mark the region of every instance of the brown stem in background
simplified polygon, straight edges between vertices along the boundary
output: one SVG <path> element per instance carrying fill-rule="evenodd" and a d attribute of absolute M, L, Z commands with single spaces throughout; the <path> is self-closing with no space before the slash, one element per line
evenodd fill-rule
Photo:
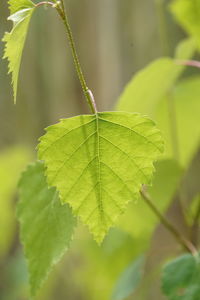
<path fill-rule="evenodd" d="M 41 2 L 40 2 L 36 4 L 35 3 L 35 7 L 39 7 L 44 5 L 48 5 L 52 7 L 56 6 L 55 5 L 55 3 L 47 1 L 43 1 Z"/>
<path fill-rule="evenodd" d="M 179 65 L 182 65 L 195 67 L 200 68 L 200 61 L 192 60 L 176 60 L 175 63 Z"/>
<path fill-rule="evenodd" d="M 151 209 L 154 213 L 159 219 L 160 221 L 171 234 L 175 237 L 179 244 L 181 244 L 186 251 L 191 253 L 192 255 L 197 256 L 198 254 L 198 252 L 194 245 L 188 240 L 176 229 L 172 223 L 168 221 L 168 220 L 157 208 L 154 204 L 151 198 L 145 189 L 145 186 L 143 186 L 140 192 L 140 193 L 142 197 L 146 203 Z"/>
<path fill-rule="evenodd" d="M 200 196 L 198 199 L 198 204 L 195 216 L 194 217 L 193 223 L 191 229 L 191 241 L 192 241 L 194 245 L 198 245 L 199 239 L 198 240 L 199 227 L 200 211 Z"/>

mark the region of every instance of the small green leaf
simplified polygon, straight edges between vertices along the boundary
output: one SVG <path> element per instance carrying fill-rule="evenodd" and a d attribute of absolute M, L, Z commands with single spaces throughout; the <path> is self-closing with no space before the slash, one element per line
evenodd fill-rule
<path fill-rule="evenodd" d="M 159 102 L 173 86 L 176 81 L 183 71 L 185 67 L 177 64 L 175 62 L 172 58 L 165 57 L 156 60 L 140 71 L 132 78 L 125 88 L 124 92 L 122 94 L 119 98 L 117 105 L 117 110 L 133 112 L 135 111 L 154 117 L 157 106 Z M 188 39 L 179 44 L 176 50 L 175 59 L 186 59 L 190 58 L 193 54 L 195 49 L 194 41 L 192 39 Z"/>
<path fill-rule="evenodd" d="M 125 299 L 129 296 L 137 289 L 142 278 L 144 268 L 144 264 L 145 260 L 143 256 L 141 257 L 140 257 L 131 264 L 128 267 L 121 275 L 117 282 L 115 287 L 114 290 L 112 298 L 114 300 L 121 300 Z"/>
<path fill-rule="evenodd" d="M 19 11 L 25 9 L 29 8 L 33 8 L 34 7 L 34 3 L 32 1 L 28 0 L 9 0 L 8 3 L 11 16 L 13 14 L 14 14 Z"/>
<path fill-rule="evenodd" d="M 200 262 L 191 255 L 187 254 L 177 258 L 171 262 L 167 264 L 164 268 L 162 278 L 162 289 L 165 295 L 169 297 L 169 300 L 199 300 L 200 292 Z"/>
<path fill-rule="evenodd" d="M 131 113 L 113 112 L 106 112 L 93 115 L 84 115 L 62 120 L 57 124 L 47 128 L 47 134 L 40 139 L 39 150 L 39 159 L 44 160 L 47 168 L 47 177 L 50 186 L 55 186 L 60 193 L 62 203 L 70 203 L 74 213 L 82 219 L 83 223 L 87 224 L 95 239 L 99 243 L 102 241 L 109 228 L 114 225 L 118 216 L 124 212 L 128 202 L 138 197 L 139 191 L 142 184 L 150 184 L 153 171 L 153 162 L 163 150 L 163 141 L 160 132 L 152 121 L 146 117 Z"/>
<path fill-rule="evenodd" d="M 14 100 L 16 103 L 17 89 L 19 72 L 21 61 L 22 54 L 27 33 L 30 20 L 35 7 L 34 3 L 29 0 L 11 0 L 9 1 L 11 16 L 7 19 L 13 21 L 13 27 L 10 33 L 6 32 L 4 36 L 3 41 L 6 43 L 5 46 L 4 58 L 7 58 L 9 63 L 9 73 L 12 73 L 12 79 L 14 98 Z"/>
<path fill-rule="evenodd" d="M 29 166 L 22 176 L 19 184 L 20 200 L 18 204 L 17 211 L 18 218 L 20 222 L 21 237 L 24 247 L 29 269 L 31 293 L 34 296 L 48 275 L 52 268 L 61 258 L 67 249 L 72 238 L 73 230 L 76 222 L 72 215 L 71 210 L 68 205 L 61 205 L 59 200 L 58 193 L 54 188 L 48 188 L 44 174 L 44 166 L 40 161 L 34 164 Z"/>
<path fill-rule="evenodd" d="M 182 26 L 185 31 L 195 39 L 197 44 L 200 50 L 200 1 L 196 0 L 175 0 L 175 2 L 174 0 L 170 6 L 171 10 L 171 11 L 180 25 Z"/>

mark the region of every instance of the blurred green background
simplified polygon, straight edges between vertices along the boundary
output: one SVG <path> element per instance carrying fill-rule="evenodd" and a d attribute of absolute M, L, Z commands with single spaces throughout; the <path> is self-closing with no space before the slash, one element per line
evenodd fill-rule
<path fill-rule="evenodd" d="M 17 105 L 13 105 L 13 99 L 10 78 L 7 74 L 7 61 L 0 59 L 0 193 L 0 300 L 28 300 L 28 280 L 26 266 L 19 240 L 18 227 L 15 216 L 15 204 L 17 200 L 16 185 L 21 172 L 25 167 L 27 163 L 34 160 L 36 156 L 35 148 L 39 137 L 44 133 L 44 128 L 55 123 L 61 118 L 89 112 L 81 91 L 80 85 L 73 67 L 73 63 L 65 32 L 61 22 L 53 9 L 39 8 L 32 19 L 26 44 L 21 67 L 17 101 Z M 71 23 L 79 55 L 88 85 L 93 92 L 100 111 L 112 110 L 125 85 L 135 73 L 157 57 L 166 56 L 172 56 L 177 45 L 186 35 L 174 20 L 167 7 L 170 1 L 139 0 L 66 0 L 66 6 Z M 146 232 L 133 233 L 124 225 L 110 231 L 102 246 L 98 247 L 85 227 L 79 224 L 71 248 L 53 272 L 37 297 L 38 300 L 103 300 L 110 299 L 116 282 L 121 272 L 139 255 L 149 247 L 151 239 L 146 237 Z M 134 299 L 159 300 L 166 299 L 161 294 L 157 277 L 158 270 L 156 268 L 150 278 L 144 286 L 148 287 L 148 296 L 136 295 Z M 8 12 L 7 1 L 0 1 L 0 37 L 11 28 L 11 22 L 7 22 Z M 157 260 L 160 254 L 155 252 L 155 246 L 150 266 Z M 1 58 L 3 54 L 3 42 L 0 46 Z M 176 169 L 179 177 L 182 169 Z M 197 72 L 189 69 L 188 74 Z M 164 19 L 166 27 L 162 25 Z M 169 243 L 174 244 L 173 239 Z"/>

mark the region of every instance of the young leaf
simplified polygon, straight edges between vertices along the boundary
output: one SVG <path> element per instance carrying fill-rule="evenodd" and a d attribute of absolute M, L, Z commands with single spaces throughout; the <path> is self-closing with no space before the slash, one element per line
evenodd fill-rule
<path fill-rule="evenodd" d="M 196 40 L 199 50 L 200 48 L 200 2 L 197 0 L 174 0 L 170 6 L 171 10 L 171 11 L 180 25 L 187 31 L 187 33 L 191 35 Z"/>
<path fill-rule="evenodd" d="M 61 258 L 67 249 L 72 238 L 73 231 L 75 224 L 75 220 L 68 205 L 61 205 L 59 200 L 58 193 L 54 188 L 48 188 L 44 174 L 44 166 L 42 162 L 38 162 L 29 166 L 22 176 L 19 184 L 20 200 L 18 204 L 17 211 L 18 218 L 21 226 L 21 237 L 24 247 L 29 269 L 31 293 L 34 296 L 48 275 L 52 268 Z"/>
<path fill-rule="evenodd" d="M 3 41 L 6 43 L 5 46 L 4 58 L 7 58 L 9 63 L 9 73 L 12 73 L 12 81 L 14 97 L 14 101 L 16 102 L 17 90 L 18 78 L 21 61 L 22 54 L 27 33 L 30 20 L 35 6 L 33 2 L 29 0 L 10 0 L 9 5 L 11 16 L 7 19 L 13 21 L 13 27 L 10 33 L 6 32 L 4 36 Z"/>
<path fill-rule="evenodd" d="M 177 65 L 173 59 L 166 57 L 156 60 L 140 71 L 135 75 L 127 85 L 124 90 L 118 101 L 117 106 L 117 110 L 126 111 L 132 112 L 135 111 L 154 117 L 155 112 L 157 106 L 159 102 L 172 87 L 185 68 L 184 66 Z M 177 48 L 175 58 L 178 59 L 186 59 L 190 58 L 193 54 L 195 49 L 195 45 L 193 39 L 188 39 L 179 44 Z"/>
<path fill-rule="evenodd" d="M 143 256 L 138 258 L 130 265 L 128 267 L 121 275 L 117 282 L 113 293 L 112 300 L 121 300 L 126 299 L 137 289 L 140 282 L 142 278 L 144 266 L 144 262 L 145 260 Z"/>
<path fill-rule="evenodd" d="M 153 162 L 163 150 L 163 143 L 160 132 L 152 121 L 146 117 L 131 113 L 115 112 L 106 112 L 93 115 L 84 115 L 62 120 L 57 124 L 47 128 L 47 134 L 40 139 L 39 150 L 39 158 L 45 161 L 47 169 L 47 175 L 49 184 L 56 187 L 59 190 L 62 203 L 70 203 L 74 213 L 79 216 L 85 224 L 87 224 L 95 239 L 99 243 L 102 241 L 109 228 L 114 225 L 117 218 L 120 214 L 124 212 L 128 202 L 138 196 L 141 185 L 150 183 L 153 171 Z"/>
<path fill-rule="evenodd" d="M 9 0 L 8 3 L 11 16 L 13 14 L 14 14 L 19 11 L 25 9 L 29 8 L 33 8 L 34 7 L 34 3 L 30 0 Z"/>
<path fill-rule="evenodd" d="M 164 268 L 162 278 L 162 289 L 165 295 L 169 297 L 169 300 L 199 300 L 200 290 L 200 264 L 191 254 L 187 254 L 177 258 L 171 262 L 167 264 Z"/>

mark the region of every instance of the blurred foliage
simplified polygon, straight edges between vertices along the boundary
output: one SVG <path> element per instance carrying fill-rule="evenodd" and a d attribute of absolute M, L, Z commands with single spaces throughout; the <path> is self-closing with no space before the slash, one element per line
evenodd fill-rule
<path fill-rule="evenodd" d="M 149 189 L 149 193 L 156 204 L 157 208 L 162 212 L 166 211 L 175 192 L 178 184 L 183 173 L 182 169 L 176 161 L 170 160 L 162 160 L 155 164 L 156 171 L 154 177 L 152 185 Z M 141 243 L 141 236 L 144 243 L 144 251 L 148 244 L 149 240 L 156 226 L 159 222 L 158 218 L 154 214 L 146 204 L 142 198 L 139 198 L 135 203 L 131 202 L 128 209 L 124 215 L 120 218 L 119 223 L 119 227 L 123 229 L 128 232 Z M 165 183 L 163 186 L 163 182 Z"/>
<path fill-rule="evenodd" d="M 22 147 L 16 146 L 5 150 L 0 153 L 0 179 L 1 183 L 0 190 L 0 261 L 6 254 L 12 245 L 16 228 L 15 207 L 15 200 L 17 184 L 21 172 L 24 168 L 27 163 L 31 158 L 30 150 Z"/>
<path fill-rule="evenodd" d="M 200 2 L 195 0 L 191 1 L 185 0 L 177 0 L 172 2 L 171 6 L 170 4 L 171 11 L 174 15 L 177 21 L 188 33 L 190 35 L 194 37 L 197 43 L 199 50 L 200 48 Z"/>
<path fill-rule="evenodd" d="M 199 145 L 200 141 L 200 126 L 197 125 L 199 121 L 200 109 L 200 103 L 199 99 L 200 91 L 200 76 L 194 76 L 180 81 L 164 99 L 160 103 L 157 109 L 156 118 L 158 124 L 162 131 L 163 131 L 166 143 L 166 151 L 165 153 L 166 157 L 170 157 L 174 156 L 174 151 L 177 151 L 176 155 L 179 161 L 182 166 L 187 167 L 189 163 L 192 159 Z M 172 131 L 176 131 L 178 142 L 178 149 L 174 150 L 173 141 Z M 176 114 L 176 129 L 170 126 L 172 114 Z M 173 107 L 171 107 L 171 102 L 173 102 Z"/>
<path fill-rule="evenodd" d="M 156 108 L 159 103 L 162 99 L 173 87 L 180 76 L 184 70 L 184 66 L 179 65 L 175 63 L 174 59 L 165 57 L 156 60 L 135 75 L 125 88 L 124 92 L 122 94 L 118 100 L 117 107 L 118 110 L 132 111 L 136 111 L 150 116 L 155 119 L 155 114 Z M 189 59 L 193 56 L 195 49 L 195 45 L 193 39 L 189 39 L 180 43 L 176 50 L 175 59 Z M 142 85 L 145 88 L 141 88 Z"/>
<path fill-rule="evenodd" d="M 200 277 L 200 266 L 199 257 L 195 257 L 188 254 L 189 255 L 184 255 L 175 259 L 169 263 L 164 267 L 162 278 L 162 288 L 164 292 L 169 298 L 171 300 L 198 300 L 200 293 L 200 283 L 199 285 Z"/>
<path fill-rule="evenodd" d="M 137 258 L 132 264 L 127 267 L 118 280 L 116 284 L 116 286 L 113 292 L 112 299 L 115 300 L 122 300 L 128 297 L 138 286 L 141 280 L 142 274 L 143 276 L 144 260 L 144 256 Z"/>

